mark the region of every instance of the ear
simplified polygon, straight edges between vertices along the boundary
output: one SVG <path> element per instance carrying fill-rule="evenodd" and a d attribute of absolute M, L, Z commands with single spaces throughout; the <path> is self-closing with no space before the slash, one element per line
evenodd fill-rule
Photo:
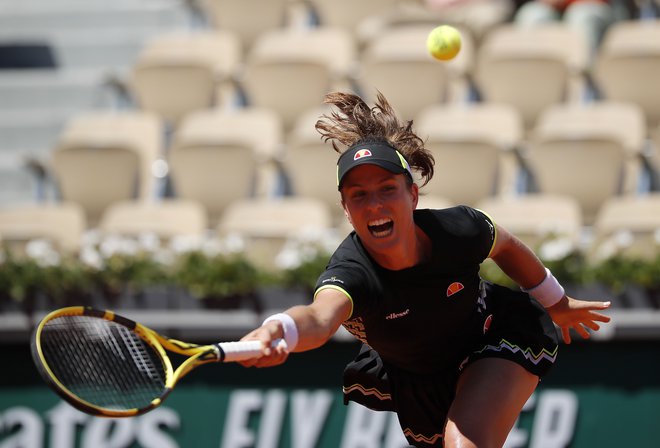
<path fill-rule="evenodd" d="M 346 217 L 348 221 L 351 225 L 353 224 L 349 213 L 344 201 L 342 199 L 341 201 L 341 205 L 343 209 L 345 217 Z"/>
<path fill-rule="evenodd" d="M 414 182 L 411 186 L 411 192 L 413 205 L 413 209 L 416 209 L 418 204 L 419 198 L 419 186 L 415 183 Z"/>

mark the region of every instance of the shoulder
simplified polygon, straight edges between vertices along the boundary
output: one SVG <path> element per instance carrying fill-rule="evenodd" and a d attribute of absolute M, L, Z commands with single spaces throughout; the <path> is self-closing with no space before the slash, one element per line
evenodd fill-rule
<path fill-rule="evenodd" d="M 490 217 L 486 214 L 479 210 L 466 205 L 460 205 L 443 209 L 427 209 L 417 210 L 415 216 L 416 221 L 423 227 L 429 226 L 439 230 L 447 234 L 458 237 L 469 237 L 480 233 L 485 229 L 490 230 L 494 225 Z"/>

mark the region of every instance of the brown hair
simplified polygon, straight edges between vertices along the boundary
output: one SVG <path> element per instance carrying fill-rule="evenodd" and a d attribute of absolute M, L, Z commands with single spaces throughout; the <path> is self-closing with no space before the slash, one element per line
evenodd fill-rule
<path fill-rule="evenodd" d="M 325 96 L 324 103 L 335 106 L 338 110 L 321 116 L 315 127 L 325 141 L 331 141 L 333 149 L 340 154 L 345 149 L 358 143 L 373 141 L 384 141 L 398 150 L 407 160 L 411 168 L 419 173 L 423 180 L 422 186 L 428 183 L 434 174 L 434 157 L 424 146 L 424 141 L 412 131 L 413 120 L 402 123 L 385 97 L 378 91 L 375 107 L 369 107 L 362 98 L 355 94 L 343 92 L 332 92 Z M 339 144 L 347 147 L 340 150 Z"/>

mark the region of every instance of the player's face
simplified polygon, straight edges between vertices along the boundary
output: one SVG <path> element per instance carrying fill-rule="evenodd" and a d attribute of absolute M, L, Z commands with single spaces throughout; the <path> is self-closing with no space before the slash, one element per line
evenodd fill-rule
<path fill-rule="evenodd" d="M 365 164 L 354 168 L 347 174 L 344 180 L 342 190 L 342 202 L 346 215 L 364 244 L 385 248 L 389 244 L 396 242 L 407 236 L 414 235 L 415 229 L 412 213 L 417 204 L 418 196 L 418 188 L 416 184 L 410 184 L 404 174 L 395 174 L 375 165 Z"/>

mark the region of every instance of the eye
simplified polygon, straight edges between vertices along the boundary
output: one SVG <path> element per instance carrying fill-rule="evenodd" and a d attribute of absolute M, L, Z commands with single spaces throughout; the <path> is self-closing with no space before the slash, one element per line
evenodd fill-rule
<path fill-rule="evenodd" d="M 365 196 L 365 192 L 361 190 L 356 190 L 352 192 L 351 192 L 349 196 L 352 199 L 359 199 Z"/>

